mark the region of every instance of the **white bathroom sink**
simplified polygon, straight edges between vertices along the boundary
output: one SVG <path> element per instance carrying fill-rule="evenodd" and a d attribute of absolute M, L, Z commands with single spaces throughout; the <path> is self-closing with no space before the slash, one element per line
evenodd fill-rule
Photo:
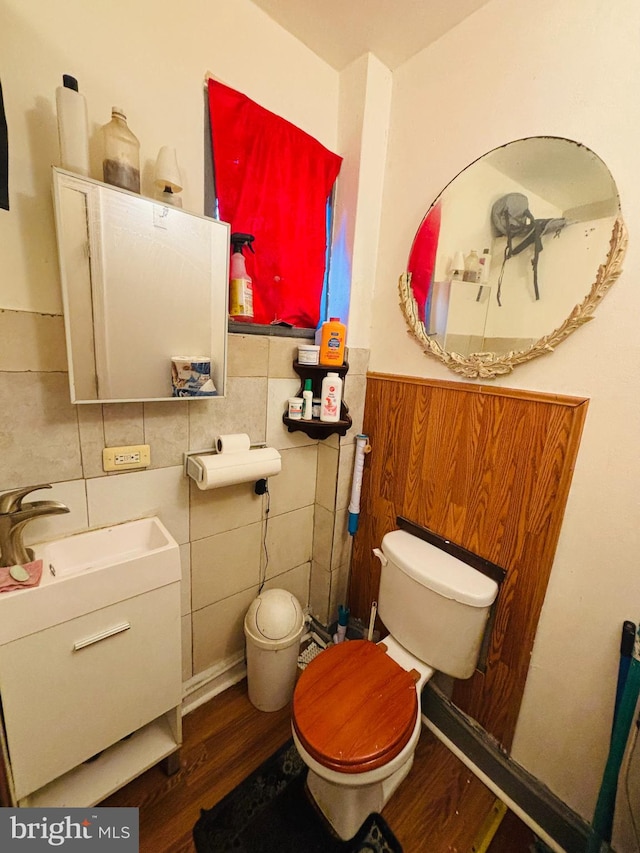
<path fill-rule="evenodd" d="M 148 591 L 181 580 L 179 545 L 156 516 L 77 534 L 49 542 L 32 545 L 35 558 L 43 560 L 42 577 L 38 586 L 0 594 L 0 645 Z"/>
<path fill-rule="evenodd" d="M 174 542 L 157 518 L 152 517 L 70 536 L 63 539 L 35 546 L 35 558 L 41 558 L 45 561 L 44 571 L 50 577 L 59 578 L 91 569 L 98 569 L 136 559 L 150 553 L 157 552 Z"/>

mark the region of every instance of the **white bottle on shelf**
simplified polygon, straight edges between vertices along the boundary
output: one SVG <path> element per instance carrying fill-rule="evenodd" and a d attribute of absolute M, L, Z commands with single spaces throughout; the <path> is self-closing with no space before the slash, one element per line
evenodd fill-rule
<path fill-rule="evenodd" d="M 56 88 L 56 103 L 60 151 L 60 165 L 67 170 L 83 176 L 89 176 L 88 122 L 86 101 L 83 95 L 79 93 L 77 80 L 70 75 L 64 74 L 63 79 L 63 86 Z"/>
<path fill-rule="evenodd" d="M 313 398 L 312 383 L 311 379 L 305 379 L 304 388 L 302 395 L 303 399 L 302 420 L 312 420 L 313 414 Z"/>
<path fill-rule="evenodd" d="M 328 372 L 322 382 L 320 421 L 325 422 L 336 422 L 340 420 L 340 415 L 342 395 L 342 380 L 337 372 Z"/>

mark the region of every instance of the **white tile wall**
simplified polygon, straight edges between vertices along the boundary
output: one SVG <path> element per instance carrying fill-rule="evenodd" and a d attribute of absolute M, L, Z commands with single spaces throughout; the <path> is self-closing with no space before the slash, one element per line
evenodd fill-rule
<path fill-rule="evenodd" d="M 65 338 L 63 318 L 59 316 L 5 310 L 0 312 L 0 340 L 4 343 L 0 349 L 0 371 L 22 372 L 27 371 L 62 372 L 66 374 L 67 368 Z"/>
<path fill-rule="evenodd" d="M 263 497 L 255 494 L 253 483 L 243 483 L 223 488 L 206 491 L 201 491 L 195 483 L 191 481 L 190 486 L 191 531 L 190 538 L 196 540 L 261 521 L 264 502 Z"/>
<path fill-rule="evenodd" d="M 62 318 L 9 311 L 0 312 L 0 403 L 1 491 L 39 483 L 53 483 L 53 489 L 40 491 L 32 499 L 57 499 L 69 507 L 71 513 L 34 521 L 25 529 L 25 540 L 30 543 L 157 514 L 180 545 L 182 588 L 183 679 L 187 679 L 210 667 L 217 667 L 244 649 L 243 618 L 255 595 L 268 553 L 265 588 L 287 588 L 326 623 L 335 619 L 335 607 L 346 600 L 350 547 L 344 528 L 353 464 L 354 427 L 340 442 L 336 435 L 320 443 L 301 433 L 288 433 L 281 420 L 288 397 L 300 389 L 300 380 L 292 368 L 299 340 L 242 335 L 229 335 L 228 396 L 224 399 L 136 404 L 71 404 L 65 362 Z M 183 475 L 183 452 L 211 447 L 218 433 L 247 432 L 254 442 L 266 441 L 282 453 L 282 473 L 270 479 L 269 496 L 256 496 L 251 483 L 203 492 Z M 130 443 L 151 445 L 150 469 L 107 475 L 102 468 L 103 447 Z M 361 417 L 368 352 L 351 349 L 345 398 L 353 415 Z"/>
<path fill-rule="evenodd" d="M 28 544 L 54 539 L 80 532 L 88 528 L 88 518 L 85 480 L 75 480 L 52 484 L 52 489 L 44 489 L 31 493 L 26 497 L 25 501 L 40 500 L 51 500 L 61 502 L 70 509 L 69 513 L 35 519 L 26 526 L 24 532 L 24 541 Z"/>
<path fill-rule="evenodd" d="M 270 518 L 268 522 L 266 541 L 268 556 L 268 561 L 266 577 L 269 578 L 310 561 L 312 557 L 312 544 L 314 509 L 312 505 L 294 511 Z"/>
<path fill-rule="evenodd" d="M 63 373 L 4 372 L 0 384 L 0 446 L 2 450 L 2 489 L 6 490 L 34 484 L 73 480 L 82 477 L 78 423 L 75 407 L 70 405 L 67 375 Z"/>
<path fill-rule="evenodd" d="M 191 551 L 189 542 L 179 546 L 182 573 L 181 578 L 181 614 L 184 618 L 190 616 L 192 607 L 191 602 Z"/>
<path fill-rule="evenodd" d="M 256 523 L 192 542 L 191 547 L 192 589 L 192 607 L 194 611 L 256 586 L 259 582 L 260 574 L 260 559 L 262 539 L 262 524 Z"/>
<path fill-rule="evenodd" d="M 136 445 L 144 443 L 143 403 L 116 403 L 103 406 L 104 435 L 106 446 L 117 446 Z"/>
<path fill-rule="evenodd" d="M 305 563 L 276 576 L 266 581 L 264 587 L 265 590 L 276 588 L 285 589 L 296 597 L 303 609 L 307 607 L 309 603 L 309 589 L 311 570 L 311 563 Z"/>
<path fill-rule="evenodd" d="M 336 489 L 338 470 L 338 464 L 341 453 L 337 447 L 332 447 L 323 442 L 318 447 L 318 474 L 316 482 L 316 491 L 315 500 L 321 506 L 330 511 L 334 511 L 336 504 Z"/>
<path fill-rule="evenodd" d="M 269 381 L 266 440 L 268 445 L 283 449 L 305 445 L 316 445 L 316 442 L 301 431 L 289 432 L 282 420 L 283 415 L 288 409 L 288 399 L 293 396 L 298 396 L 301 384 L 300 379 L 287 378 L 289 379 L 274 379 Z"/>
<path fill-rule="evenodd" d="M 316 444 L 281 450 L 282 466 L 281 473 L 269 480 L 270 500 L 270 512 L 271 516 L 279 515 L 301 507 L 313 505 L 315 501 L 318 449 Z"/>
<path fill-rule="evenodd" d="M 191 614 L 182 617 L 181 622 L 182 656 L 182 674 L 183 682 L 189 681 L 193 674 L 192 630 Z"/>
<path fill-rule="evenodd" d="M 218 434 L 247 433 L 253 443 L 265 441 L 265 415 L 267 404 L 267 388 L 268 382 L 266 374 L 260 377 L 235 377 L 229 376 L 227 384 L 227 397 L 219 399 L 206 399 L 189 402 L 189 449 L 196 450 L 213 447 Z"/>
<path fill-rule="evenodd" d="M 182 467 L 135 471 L 114 476 L 86 480 L 90 527 L 99 527 L 123 522 L 131 519 L 157 515 L 179 544 L 186 543 L 189 538 L 189 496 L 188 485 Z"/>
<path fill-rule="evenodd" d="M 312 614 L 322 623 L 329 624 L 332 618 L 333 611 L 330 605 L 331 581 L 331 572 L 323 566 L 313 560 L 311 575 L 309 593 L 309 604 Z"/>
<path fill-rule="evenodd" d="M 257 593 L 257 587 L 247 590 L 193 612 L 192 617 L 193 645 L 193 670 L 195 674 L 221 663 L 244 649 L 244 638 L 243 623 L 246 612 Z"/>

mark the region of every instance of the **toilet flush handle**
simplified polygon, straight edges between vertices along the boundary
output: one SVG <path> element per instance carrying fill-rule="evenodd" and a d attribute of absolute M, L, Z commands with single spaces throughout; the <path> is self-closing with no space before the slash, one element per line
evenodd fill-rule
<path fill-rule="evenodd" d="M 374 548 L 373 553 L 381 562 L 382 566 L 386 566 L 388 564 L 388 560 L 382 551 L 378 548 Z"/>

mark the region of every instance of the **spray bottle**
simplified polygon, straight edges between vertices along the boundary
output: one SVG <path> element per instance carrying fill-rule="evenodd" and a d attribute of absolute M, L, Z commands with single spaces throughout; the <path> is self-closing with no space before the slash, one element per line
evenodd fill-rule
<path fill-rule="evenodd" d="M 252 280 L 247 272 L 243 252 L 245 245 L 254 253 L 252 245 L 255 236 L 249 234 L 236 232 L 231 235 L 232 254 L 230 268 L 230 286 L 229 315 L 232 320 L 243 322 L 253 322 L 254 318 L 253 303 L 253 289 Z"/>

